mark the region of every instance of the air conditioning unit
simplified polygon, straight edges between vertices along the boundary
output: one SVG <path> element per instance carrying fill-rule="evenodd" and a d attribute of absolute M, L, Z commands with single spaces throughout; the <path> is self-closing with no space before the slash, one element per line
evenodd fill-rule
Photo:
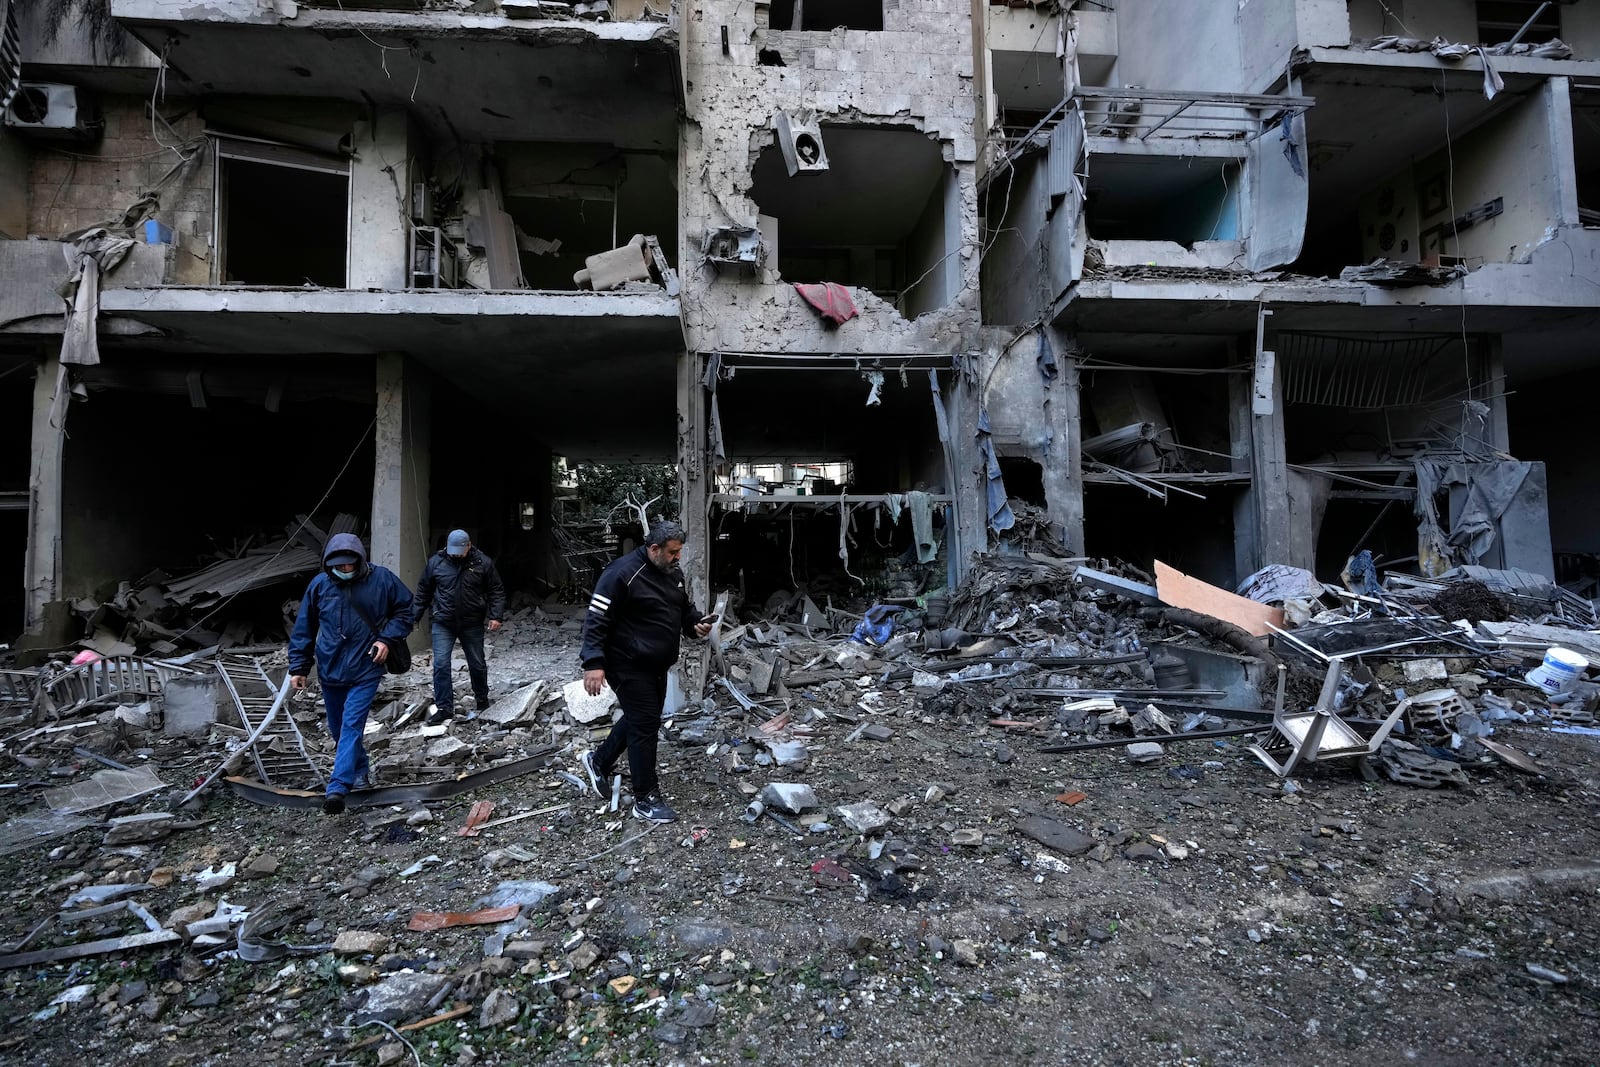
<path fill-rule="evenodd" d="M 777 111 L 772 125 L 790 177 L 802 172 L 820 172 L 828 170 L 828 162 L 822 142 L 820 123 L 814 110 L 808 109 L 794 112 Z"/>
<path fill-rule="evenodd" d="M 77 87 L 60 83 L 22 82 L 3 118 L 7 127 L 44 136 L 79 139 L 94 136 L 99 127 L 98 117 L 86 99 L 81 98 Z"/>

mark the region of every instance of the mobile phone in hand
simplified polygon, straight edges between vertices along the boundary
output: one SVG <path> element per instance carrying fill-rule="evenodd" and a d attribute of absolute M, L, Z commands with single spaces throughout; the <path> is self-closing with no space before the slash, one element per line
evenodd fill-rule
<path fill-rule="evenodd" d="M 704 616 L 699 620 L 699 624 L 707 625 L 715 623 L 719 618 L 719 614 L 709 614 Z"/>

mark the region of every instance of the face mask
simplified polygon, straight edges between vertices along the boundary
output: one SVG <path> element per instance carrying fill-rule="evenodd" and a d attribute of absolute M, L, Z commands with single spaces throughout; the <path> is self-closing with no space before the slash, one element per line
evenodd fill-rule
<path fill-rule="evenodd" d="M 329 569 L 335 579 L 347 581 L 356 577 L 357 572 L 346 573 L 336 569 Z"/>

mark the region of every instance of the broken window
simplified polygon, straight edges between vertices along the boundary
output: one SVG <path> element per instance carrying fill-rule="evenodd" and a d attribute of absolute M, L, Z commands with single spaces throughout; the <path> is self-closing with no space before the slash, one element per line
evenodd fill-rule
<path fill-rule="evenodd" d="M 1202 241 L 1239 239 L 1240 166 L 1237 160 L 1197 157 L 1188 158 L 1096 153 L 1092 158 L 1086 191 L 1086 220 L 1089 236 L 1101 240 L 1162 240 L 1187 245 Z"/>
<path fill-rule="evenodd" d="M 1534 44 L 1547 42 L 1560 34 L 1561 28 L 1560 5 L 1539 0 L 1479 0 L 1476 5 L 1478 32 L 1478 41 L 1487 44 L 1496 44 L 1509 41 L 1526 25 L 1519 41 Z"/>
<path fill-rule="evenodd" d="M 882 30 L 884 23 L 883 0 L 774 0 L 769 10 L 769 27 L 774 30 L 803 30 L 830 31 L 837 28 L 860 30 Z"/>
<path fill-rule="evenodd" d="M 676 163 L 672 155 L 622 151 L 610 144 L 503 144 L 496 146 L 496 158 L 502 177 L 503 207 L 516 225 L 521 268 L 529 289 L 578 289 L 574 276 L 585 267 L 586 258 L 626 245 L 635 234 L 658 237 L 663 254 L 675 261 L 677 221 Z"/>
<path fill-rule="evenodd" d="M 349 196 L 349 164 L 345 160 L 292 148 L 222 137 L 216 139 L 219 273 L 222 283 L 257 285 L 345 287 L 347 276 Z"/>
<path fill-rule="evenodd" d="M 909 318 L 945 306 L 960 288 L 960 204 L 958 179 L 934 140 L 915 130 L 827 126 L 819 128 L 827 169 L 804 170 L 791 176 L 779 146 L 768 146 L 754 166 L 751 194 L 762 214 L 775 222 L 762 225 L 768 241 L 767 262 L 788 282 L 832 282 L 871 290 Z"/>

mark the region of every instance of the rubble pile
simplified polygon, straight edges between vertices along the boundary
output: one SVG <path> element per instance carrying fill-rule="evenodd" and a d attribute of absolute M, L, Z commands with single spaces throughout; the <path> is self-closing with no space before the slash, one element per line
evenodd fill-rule
<path fill-rule="evenodd" d="M 1511 573 L 1479 572 L 1434 580 L 1378 575 L 1356 560 L 1339 586 L 1284 567 L 1252 576 L 1234 594 L 1157 565 L 1155 573 L 1038 550 L 982 559 L 955 590 L 914 588 L 928 576 L 908 570 L 873 602 L 803 590 L 720 614 L 710 641 L 688 646 L 669 683 L 661 774 L 684 819 L 665 827 L 629 822 L 625 767 L 595 795 L 575 763 L 611 726 L 615 702 L 583 694 L 575 655 L 585 606 L 522 598 L 488 646 L 493 701 L 430 728 L 429 657 L 385 683 L 366 735 L 377 778 L 337 820 L 314 811 L 331 754 L 314 689 L 268 713 L 284 669 L 283 652 L 94 660 L 27 676 L 34 696 L 0 708 L 5 919 L 0 925 L 0 978 L 27 1027 L 0 1035 L 0 1049 L 57 1036 L 138 1050 L 245 1035 L 282 1061 L 508 1063 L 697 1057 L 791 1061 L 861 1040 L 851 1059 L 891 1037 L 923 1062 L 945 1062 L 925 1042 L 970 1023 L 1003 1035 L 1059 1025 L 1060 989 L 1111 989 L 1141 1005 L 1226 977 L 1242 989 L 1268 968 L 1330 1012 L 1340 972 L 1464 986 L 1473 960 L 1405 942 L 1405 967 L 1355 944 L 1343 921 L 1381 913 L 1383 939 L 1415 938 L 1534 890 L 1494 867 L 1538 863 L 1533 834 L 1511 832 L 1595 799 L 1572 765 L 1592 742 L 1598 688 L 1585 677 L 1600 640 L 1584 604 Z M 1581 980 L 1593 952 L 1539 927 L 1501 921 L 1492 946 L 1477 926 L 1472 952 L 1500 954 L 1532 986 L 1496 994 L 1526 1009 Z M 1074 1024 L 1118 1049 L 1120 1000 L 1099 1001 Z M 1577 860 L 1547 878 L 1581 896 L 1600 874 Z M 1462 791 L 1494 804 L 1452 803 Z"/>

